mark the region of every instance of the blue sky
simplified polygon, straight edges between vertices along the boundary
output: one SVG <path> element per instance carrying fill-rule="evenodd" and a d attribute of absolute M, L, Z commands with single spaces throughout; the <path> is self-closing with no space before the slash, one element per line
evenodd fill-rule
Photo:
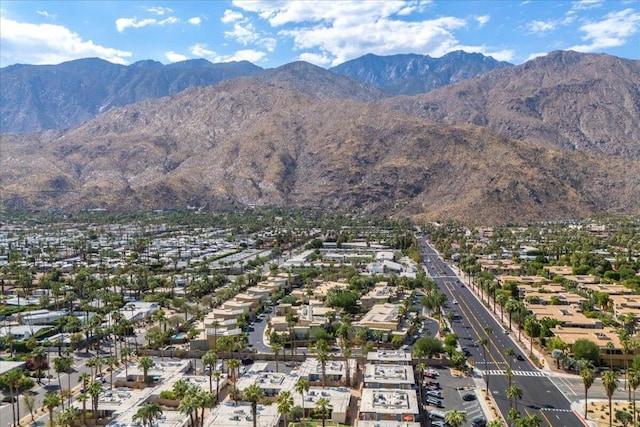
<path fill-rule="evenodd" d="M 331 0 L 311 1 L 152 1 L 19 1 L 3 0 L 0 4 L 0 67 L 14 64 L 55 64 L 79 58 L 98 57 L 118 64 L 131 64 L 139 60 L 152 59 L 165 64 L 195 58 L 205 58 L 213 62 L 247 60 L 267 69 L 297 60 L 304 60 L 327 68 L 369 53 L 384 55 L 415 53 L 438 57 L 455 50 L 477 52 L 517 64 L 558 49 L 608 54 L 631 59 L 640 59 L 640 0 L 603 1 L 599 0 L 565 1 L 527 0 L 465 1 L 378 0 L 352 1 Z"/>

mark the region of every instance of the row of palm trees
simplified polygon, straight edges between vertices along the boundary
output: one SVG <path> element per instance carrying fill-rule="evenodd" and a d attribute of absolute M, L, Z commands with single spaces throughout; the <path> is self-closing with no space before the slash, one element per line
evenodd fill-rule
<path fill-rule="evenodd" d="M 640 358 L 636 358 L 628 371 L 627 378 L 627 384 L 630 395 L 629 400 L 632 404 L 632 424 L 639 422 L 636 405 L 636 391 L 640 384 Z M 612 370 L 608 370 L 603 373 L 601 377 L 602 384 L 608 399 L 609 413 L 609 425 L 612 426 L 612 399 L 613 395 L 619 386 L 619 381 L 618 374 Z M 585 405 L 584 414 L 585 420 L 588 416 L 588 391 L 595 381 L 596 377 L 594 370 L 589 367 L 585 367 L 579 372 L 583 382 L 585 397 Z"/>

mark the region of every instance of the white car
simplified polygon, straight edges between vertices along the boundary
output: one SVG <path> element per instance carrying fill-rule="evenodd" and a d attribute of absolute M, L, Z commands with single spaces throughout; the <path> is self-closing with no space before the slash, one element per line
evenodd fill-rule
<path fill-rule="evenodd" d="M 458 304 L 457 300 L 455 299 L 451 302 L 454 304 Z"/>

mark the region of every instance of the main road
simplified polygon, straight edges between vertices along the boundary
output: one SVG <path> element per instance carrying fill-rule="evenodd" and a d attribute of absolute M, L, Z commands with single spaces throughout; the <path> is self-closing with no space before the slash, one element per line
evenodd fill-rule
<path fill-rule="evenodd" d="M 513 372 L 512 383 L 524 391 L 521 399 L 517 403 L 517 408 L 525 416 L 535 413 L 542 421 L 542 426 L 559 427 L 584 427 L 584 422 L 571 410 L 571 403 L 546 374 L 536 368 L 518 348 L 508 332 L 491 314 L 489 310 L 440 257 L 436 251 L 423 236 L 421 242 L 423 260 L 428 273 L 448 298 L 448 311 L 455 312 L 459 315 L 459 319 L 452 322 L 452 329 L 458 335 L 461 346 L 468 348 L 471 353 L 469 357 L 474 363 L 476 369 L 480 370 L 500 411 L 506 419 L 511 406 L 506 394 L 506 390 L 509 384 L 505 372 L 509 366 Z M 486 338 L 489 342 L 486 348 L 486 360 L 482 346 L 477 344 L 481 338 Z M 514 349 L 517 357 L 511 357 L 506 354 L 509 348 Z M 523 356 L 519 361 L 517 355 Z"/>

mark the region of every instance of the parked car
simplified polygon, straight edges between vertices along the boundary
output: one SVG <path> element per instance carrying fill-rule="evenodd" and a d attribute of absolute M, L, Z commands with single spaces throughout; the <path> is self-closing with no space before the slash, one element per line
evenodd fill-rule
<path fill-rule="evenodd" d="M 438 399 L 431 397 L 429 397 L 425 399 L 425 404 L 439 408 L 440 408 L 444 407 L 441 401 Z"/>
<path fill-rule="evenodd" d="M 477 397 L 474 393 L 465 393 L 462 397 L 463 400 L 466 401 L 474 401 L 478 398 Z"/>
<path fill-rule="evenodd" d="M 523 356 L 519 354 L 518 354 L 516 358 L 519 361 L 523 361 L 525 360 Z"/>
<path fill-rule="evenodd" d="M 487 420 L 483 417 L 477 417 L 471 420 L 472 426 L 473 427 L 485 427 L 487 423 Z"/>
<path fill-rule="evenodd" d="M 440 388 L 440 383 L 438 382 L 430 381 L 426 381 L 425 384 L 427 386 L 433 387 Z"/>
<path fill-rule="evenodd" d="M 428 390 L 426 393 L 427 396 L 433 397 L 437 398 L 442 399 L 442 392 L 438 390 Z"/>

